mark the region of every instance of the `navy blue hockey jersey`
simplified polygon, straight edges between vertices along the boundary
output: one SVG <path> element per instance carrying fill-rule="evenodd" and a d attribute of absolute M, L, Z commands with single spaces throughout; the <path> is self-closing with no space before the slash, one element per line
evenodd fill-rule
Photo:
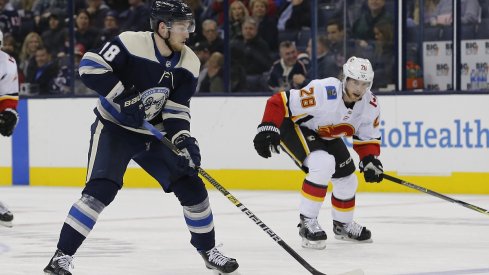
<path fill-rule="evenodd" d="M 106 44 L 95 52 L 87 52 L 80 63 L 79 73 L 85 85 L 98 93 L 103 98 L 99 99 L 95 112 L 99 118 L 119 125 L 133 131 L 149 134 L 145 129 L 137 129 L 121 125 L 118 120 L 108 111 L 113 108 L 120 111 L 119 105 L 114 103 L 112 99 L 133 87 L 140 93 L 145 107 L 146 119 L 158 129 L 167 133 L 172 142 L 176 137 L 182 134 L 190 134 L 190 98 L 194 94 L 199 72 L 200 62 L 198 58 L 192 50 L 186 46 L 181 52 L 174 52 L 170 57 L 163 57 L 158 50 L 152 32 L 123 32 L 111 42 Z"/>

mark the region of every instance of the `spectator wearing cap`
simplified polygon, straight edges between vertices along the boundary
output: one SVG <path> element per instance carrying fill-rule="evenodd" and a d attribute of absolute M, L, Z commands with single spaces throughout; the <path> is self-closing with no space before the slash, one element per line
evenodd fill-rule
<path fill-rule="evenodd" d="M 104 21 L 104 27 L 101 32 L 98 38 L 97 37 L 96 47 L 100 47 L 104 45 L 105 43 L 110 41 L 120 33 L 119 25 L 117 19 L 119 14 L 115 11 L 111 10 L 112 11 L 107 12 Z"/>
<path fill-rule="evenodd" d="M 200 68 L 201 72 L 210 55 L 209 47 L 207 43 L 208 42 L 202 41 L 201 42 L 197 42 L 192 48 L 192 49 L 199 59 L 201 64 Z"/>
<path fill-rule="evenodd" d="M 90 26 L 94 28 L 101 29 L 104 27 L 104 22 L 106 15 L 109 11 L 109 7 L 105 4 L 103 0 L 87 0 L 88 5 L 86 9 L 89 15 L 90 19 Z"/>
<path fill-rule="evenodd" d="M 67 33 L 67 29 L 63 27 L 63 23 L 59 19 L 58 15 L 52 13 L 49 17 L 49 29 L 43 32 L 41 36 L 45 46 L 49 51 L 52 56 L 57 56 L 59 53 L 64 51 L 65 38 L 68 34 Z"/>
<path fill-rule="evenodd" d="M 206 70 L 205 65 L 209 58 L 211 54 L 210 54 L 207 42 L 203 41 L 199 42 L 197 42 L 192 48 L 192 49 L 199 59 L 200 63 L 200 71 L 197 84 L 196 91 L 200 91 L 200 86 L 207 73 Z"/>

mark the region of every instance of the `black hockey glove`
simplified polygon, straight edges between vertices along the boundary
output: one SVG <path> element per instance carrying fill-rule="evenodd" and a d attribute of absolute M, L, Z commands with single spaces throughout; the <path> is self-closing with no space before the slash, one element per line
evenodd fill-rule
<path fill-rule="evenodd" d="M 186 135 L 182 135 L 178 137 L 177 137 L 175 141 L 174 142 L 175 145 L 189 161 L 189 165 L 194 168 L 199 167 L 201 164 L 201 158 L 200 151 L 197 140 L 193 137 L 191 137 Z"/>
<path fill-rule="evenodd" d="M 382 181 L 383 177 L 383 167 L 381 162 L 376 156 L 372 155 L 368 155 L 361 160 L 359 166 L 360 172 L 364 172 L 364 177 L 366 182 L 378 182 Z"/>
<path fill-rule="evenodd" d="M 144 122 L 145 116 L 145 109 L 139 93 L 133 89 L 129 90 L 126 90 L 122 93 L 114 98 L 113 101 L 120 106 L 122 118 L 122 121 L 120 121 L 123 125 L 135 128 L 140 128 Z"/>
<path fill-rule="evenodd" d="M 280 137 L 280 131 L 274 124 L 269 122 L 265 122 L 260 124 L 257 128 L 258 132 L 253 141 L 255 149 L 259 155 L 265 158 L 271 157 L 271 152 L 279 153 Z"/>
<path fill-rule="evenodd" d="M 7 137 L 12 135 L 14 129 L 17 124 L 18 120 L 18 115 L 17 113 L 14 109 L 8 108 L 6 109 L 0 113 L 0 134 Z"/>

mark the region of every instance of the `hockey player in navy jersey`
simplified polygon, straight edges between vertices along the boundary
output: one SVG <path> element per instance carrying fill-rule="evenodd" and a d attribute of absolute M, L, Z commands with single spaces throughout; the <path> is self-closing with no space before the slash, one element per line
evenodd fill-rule
<path fill-rule="evenodd" d="M 16 109 L 18 103 L 19 83 L 16 60 L 14 58 L 1 50 L 3 43 L 3 34 L 0 29 L 0 134 L 3 136 L 8 137 L 12 135 L 18 121 L 18 115 Z M 5 205 L 0 202 L 0 225 L 12 227 L 13 214 Z"/>
<path fill-rule="evenodd" d="M 370 90 L 375 75 L 369 60 L 352 57 L 343 65 L 343 80 L 332 77 L 312 81 L 302 89 L 294 89 L 273 95 L 267 102 L 262 122 L 258 127 L 258 133 L 254 139 L 254 146 L 259 155 L 265 158 L 271 157 L 272 152 L 278 152 L 279 146 L 292 158 L 299 167 L 307 173 L 302 185 L 301 192 L 299 234 L 302 238 L 302 246 L 307 248 L 325 249 L 327 236 L 317 221 L 318 215 L 327 192 L 329 180 L 334 186 L 331 198 L 332 206 L 333 231 L 337 239 L 364 242 L 371 242 L 371 232 L 365 227 L 353 221 L 355 198 L 358 183 L 355 173 L 355 166 L 348 150 L 341 137 L 353 137 L 353 147 L 360 157 L 360 170 L 367 182 L 378 182 L 382 181 L 383 167 L 378 157 L 380 153 L 380 108 L 376 97 Z"/>
<path fill-rule="evenodd" d="M 190 100 L 195 91 L 200 64 L 198 58 L 185 44 L 191 32 L 195 30 L 195 21 L 191 9 L 184 3 L 178 0 L 156 0 L 152 3 L 150 19 L 152 32 L 124 32 L 101 48 L 85 54 L 80 63 L 79 72 L 84 83 L 91 89 L 97 92 L 100 96 L 95 112 L 97 117 L 92 126 L 86 185 L 79 200 L 73 204 L 62 227 L 56 252 L 44 270 L 48 274 L 70 274 L 70 268 L 73 256 L 94 226 L 103 209 L 110 204 L 123 184 L 122 180 L 128 163 L 132 159 L 159 182 L 165 192 L 173 192 L 182 205 L 184 217 L 191 235 L 191 243 L 204 259 L 206 267 L 225 274 L 235 271 L 238 267 L 237 260 L 224 256 L 215 246 L 215 234 L 212 213 L 207 192 L 194 167 L 200 166 L 201 158 L 198 143 L 190 132 Z M 163 132 L 186 156 L 176 155 L 141 126 L 145 120 Z"/>

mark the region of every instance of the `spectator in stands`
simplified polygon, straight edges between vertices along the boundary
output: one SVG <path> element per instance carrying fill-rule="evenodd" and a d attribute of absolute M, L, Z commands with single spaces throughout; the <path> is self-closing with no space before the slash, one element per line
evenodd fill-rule
<path fill-rule="evenodd" d="M 201 64 L 200 71 L 201 71 L 204 69 L 205 65 L 211 54 L 209 50 L 209 47 L 206 41 L 200 41 L 202 42 L 197 42 L 192 48 L 194 52 L 197 56 L 199 59 Z"/>
<path fill-rule="evenodd" d="M 219 35 L 216 21 L 212 19 L 206 19 L 202 24 L 202 31 L 208 46 L 209 50 L 211 54 L 217 51 L 223 53 L 224 49 L 224 42 L 220 36 L 219 38 Z"/>
<path fill-rule="evenodd" d="M 279 17 L 277 27 L 279 31 L 290 30 L 294 30 L 298 31 L 302 29 L 302 27 L 310 27 L 310 0 L 286 0 L 282 5 L 282 6 L 279 10 Z"/>
<path fill-rule="evenodd" d="M 267 14 L 268 4 L 267 0 L 251 0 L 250 2 L 251 16 L 257 21 L 259 25 L 258 30 L 258 35 L 266 41 L 271 51 L 277 52 L 278 46 L 278 34 L 277 23 L 275 17 L 269 16 Z"/>
<path fill-rule="evenodd" d="M 247 17 L 242 26 L 242 36 L 239 37 L 231 41 L 232 55 L 232 59 L 240 60 L 241 63 L 245 69 L 247 77 L 247 91 L 263 91 L 267 90 L 266 84 L 267 76 L 265 79 L 263 74 L 270 69 L 272 62 L 269 48 L 267 43 L 257 35 L 258 31 L 258 24 L 256 20 L 251 17 Z"/>
<path fill-rule="evenodd" d="M 337 65 L 334 54 L 329 50 L 329 41 L 326 35 L 320 35 L 317 39 L 316 45 L 317 53 L 317 72 L 316 77 L 312 68 L 308 68 L 307 75 L 297 74 L 293 76 L 293 81 L 294 85 L 302 87 L 308 84 L 311 80 L 338 76 L 342 68 Z M 312 55 L 312 40 L 310 39 L 306 50 L 310 58 Z"/>
<path fill-rule="evenodd" d="M 90 19 L 90 27 L 101 29 L 104 27 L 104 23 L 106 15 L 109 12 L 110 8 L 105 4 L 103 0 L 87 0 L 88 5 L 86 9 L 89 15 Z"/>
<path fill-rule="evenodd" d="M 26 76 L 26 82 L 31 83 L 31 89 L 33 86 L 37 86 L 39 95 L 46 95 L 51 94 L 51 87 L 52 83 L 58 72 L 58 68 L 57 63 L 53 61 L 49 52 L 45 47 L 38 47 L 35 53 L 35 63 L 29 65 Z M 31 90 L 31 94 L 33 91 Z"/>
<path fill-rule="evenodd" d="M 214 15 L 216 15 L 218 25 L 220 26 L 222 25 L 224 21 L 223 6 L 223 0 L 214 0 L 211 5 L 211 9 Z M 268 16 L 275 16 L 276 18 L 277 12 L 276 6 L 275 4 L 275 0 L 267 0 L 268 2 Z M 230 5 L 236 1 L 242 1 L 245 6 L 245 7 L 249 7 L 249 0 L 229 0 Z"/>
<path fill-rule="evenodd" d="M 10 0 L 9 2 L 14 8 L 18 13 L 20 17 L 20 35 L 21 39 L 16 41 L 22 42 L 24 38 L 27 34 L 36 30 L 36 24 L 34 18 L 34 13 L 32 10 L 35 0 Z"/>
<path fill-rule="evenodd" d="M 232 2 L 230 5 L 229 11 L 230 31 L 230 40 L 237 38 L 237 37 L 242 35 L 242 23 L 244 22 L 245 18 L 249 16 L 249 12 L 248 10 L 242 1 L 237 0 L 237 1 Z"/>
<path fill-rule="evenodd" d="M 197 93 L 200 89 L 200 86 L 204 78 L 206 77 L 207 73 L 205 66 L 210 56 L 208 45 L 206 41 L 200 41 L 202 42 L 197 42 L 193 47 L 192 45 L 192 49 L 199 59 L 200 63 L 200 70 L 196 89 Z"/>
<path fill-rule="evenodd" d="M 42 33 L 42 40 L 44 41 L 44 45 L 50 52 L 51 56 L 57 56 L 59 53 L 64 51 L 64 46 L 65 40 L 68 34 L 67 29 L 63 27 L 63 21 L 62 23 L 57 15 L 53 13 L 49 17 L 49 29 Z"/>
<path fill-rule="evenodd" d="M 75 34 L 75 38 L 76 42 L 84 45 L 85 49 L 91 49 L 95 48 L 97 39 L 99 35 L 99 33 L 97 29 L 90 27 L 90 18 L 88 12 L 85 10 L 80 10 L 76 17 L 75 23 L 76 27 Z"/>
<path fill-rule="evenodd" d="M 394 74 L 396 73 L 395 66 L 395 54 L 393 42 L 394 35 L 392 25 L 384 21 L 381 21 L 374 26 L 375 40 L 374 56 L 370 60 L 376 76 L 380 76 L 382 77 L 377 77 L 375 83 L 373 83 L 373 89 L 384 88 L 391 84 L 395 84 Z"/>
<path fill-rule="evenodd" d="M 223 72 L 224 58 L 223 54 L 217 52 L 213 52 L 209 58 L 205 66 L 206 75 L 203 80 L 200 86 L 199 93 L 208 93 L 225 92 L 224 82 L 223 77 Z"/>
<path fill-rule="evenodd" d="M 120 33 L 119 27 L 117 19 L 118 15 L 116 11 L 110 10 L 112 11 L 107 12 L 104 21 L 104 27 L 101 32 L 96 42 L 96 48 L 103 46 L 105 43 L 110 41 Z"/>
<path fill-rule="evenodd" d="M 13 57 L 17 61 L 15 62 L 19 63 L 19 52 L 18 50 L 16 41 L 14 37 L 10 34 L 4 34 L 1 50 Z"/>
<path fill-rule="evenodd" d="M 0 0 L 0 30 L 5 34 L 9 34 L 9 33 L 13 35 L 16 40 L 21 40 L 20 32 L 21 20 L 18 12 L 11 7 L 9 9 L 7 6 L 8 0 Z"/>
<path fill-rule="evenodd" d="M 20 63 L 18 65 L 19 67 L 22 71 L 24 75 L 27 75 L 27 69 L 29 64 L 34 63 L 35 63 L 35 54 L 38 47 L 42 47 L 45 45 L 44 44 L 41 37 L 38 33 L 34 32 L 30 32 L 26 37 L 23 42 L 19 58 Z"/>
<path fill-rule="evenodd" d="M 352 27 L 351 34 L 351 38 L 359 39 L 367 41 L 374 41 L 375 37 L 373 30 L 375 24 L 383 20 L 393 25 L 393 18 L 390 11 L 387 11 L 385 7 L 385 0 L 367 0 L 367 5 L 361 12 L 358 18 L 354 23 Z"/>
<path fill-rule="evenodd" d="M 333 19 L 328 22 L 326 28 L 327 37 L 330 42 L 330 50 L 335 56 L 336 61 L 338 66 L 342 66 L 345 62 L 345 57 L 346 53 L 345 52 L 344 45 L 345 35 L 343 25 L 339 19 Z"/>
<path fill-rule="evenodd" d="M 151 30 L 148 19 L 150 16 L 150 9 L 145 4 L 143 0 L 128 0 L 130 8 L 120 13 L 119 17 L 120 27 L 121 31 L 147 31 Z"/>
<path fill-rule="evenodd" d="M 70 68 L 70 64 L 69 55 L 61 57 L 58 63 L 60 68 L 58 73 L 52 82 L 51 89 L 52 94 L 67 94 L 72 92 L 71 87 L 72 80 L 72 76 Z M 77 43 L 74 48 L 75 65 L 74 68 L 75 70 L 74 75 L 75 79 L 74 88 L 74 95 L 96 95 L 95 92 L 84 85 L 78 72 L 79 64 L 85 52 L 84 44 Z"/>
<path fill-rule="evenodd" d="M 106 4 L 110 7 L 111 10 L 114 10 L 120 13 L 130 8 L 128 1 L 122 0 L 105 0 Z"/>
<path fill-rule="evenodd" d="M 453 11 L 453 2 L 449 0 L 440 0 L 436 6 L 432 14 L 430 14 L 429 20 L 429 24 L 433 26 L 448 26 L 452 24 L 453 20 L 452 9 Z M 481 7 L 478 0 L 461 0 L 461 24 L 475 24 L 480 22 L 481 18 Z"/>
<path fill-rule="evenodd" d="M 294 84 L 292 80 L 293 76 L 297 74 L 305 75 L 307 74 L 305 65 L 301 61 L 297 60 L 298 53 L 294 42 L 288 41 L 284 41 L 280 43 L 279 49 L 280 59 L 274 62 L 270 71 L 268 82 L 268 86 L 270 90 L 274 92 L 285 91 L 292 89 L 300 88 L 300 86 Z"/>
<path fill-rule="evenodd" d="M 38 27 L 38 29 L 41 33 L 48 28 L 48 17 L 53 13 L 57 14 L 61 18 L 67 18 L 67 10 L 68 6 L 67 5 L 68 1 L 62 0 L 37 0 L 34 4 L 33 9 L 35 22 Z"/>

